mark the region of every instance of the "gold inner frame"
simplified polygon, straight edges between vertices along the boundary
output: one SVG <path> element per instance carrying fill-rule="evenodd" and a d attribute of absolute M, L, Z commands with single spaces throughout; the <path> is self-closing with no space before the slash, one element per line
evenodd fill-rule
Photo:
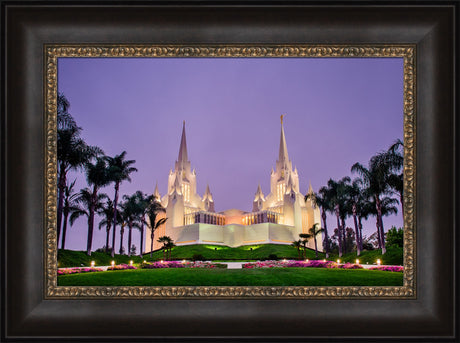
<path fill-rule="evenodd" d="M 45 149 L 44 153 L 45 179 L 45 217 L 44 266 L 45 299 L 82 298 L 102 298 L 203 299 L 243 298 L 294 299 L 314 298 L 318 299 L 363 298 L 385 298 L 412 299 L 416 298 L 416 271 L 415 193 L 416 163 L 415 159 L 416 147 L 416 96 L 416 54 L 415 45 L 310 45 L 195 45 L 63 45 L 55 44 L 44 46 L 45 70 Z M 399 57 L 404 59 L 403 79 L 404 85 L 404 167 L 404 263 L 403 286 L 275 286 L 141 286 L 57 286 L 57 233 L 56 228 L 57 198 L 57 63 L 61 57 L 147 57 L 156 58 L 175 57 L 179 58 L 196 57 L 210 58 L 229 57 L 249 58 L 254 57 L 289 58 L 293 57 L 316 58 L 326 57 L 347 58 Z"/>

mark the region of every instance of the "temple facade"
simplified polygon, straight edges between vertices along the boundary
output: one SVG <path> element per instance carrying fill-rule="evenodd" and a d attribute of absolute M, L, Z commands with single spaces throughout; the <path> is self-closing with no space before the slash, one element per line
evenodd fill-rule
<path fill-rule="evenodd" d="M 299 189 L 299 178 L 297 168 L 292 169 L 292 162 L 289 158 L 283 123 L 283 116 L 281 116 L 281 127 L 279 153 L 275 168 L 271 170 L 270 179 L 270 193 L 265 196 L 259 184 L 254 195 L 251 212 L 235 209 L 216 212 L 213 197 L 208 184 L 204 196 L 198 195 L 196 189 L 197 178 L 195 170 L 191 168 L 191 163 L 188 159 L 185 128 L 184 121 L 178 157 L 173 170 L 169 172 L 167 193 L 161 197 L 156 184 L 154 195 L 166 210 L 164 216 L 168 217 L 166 223 L 155 232 L 155 240 L 164 235 L 171 237 L 177 245 L 207 244 L 222 245 L 233 247 L 244 245 L 265 244 L 290 244 L 299 238 L 299 233 L 308 233 L 309 229 L 316 223 L 321 227 L 320 211 L 310 200 L 305 201 Z M 147 232 L 144 246 L 147 253 L 150 249 L 150 236 Z M 316 238 L 319 250 L 322 250 L 322 235 L 318 234 Z M 314 248 L 314 242 L 312 238 L 306 246 Z M 160 248 L 161 244 L 155 241 L 154 250 Z M 310 184 L 307 192 L 314 192 Z"/>

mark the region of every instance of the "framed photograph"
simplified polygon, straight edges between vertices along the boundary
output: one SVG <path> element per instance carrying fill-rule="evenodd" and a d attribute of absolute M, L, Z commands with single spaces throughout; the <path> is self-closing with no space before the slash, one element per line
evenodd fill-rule
<path fill-rule="evenodd" d="M 420 338 L 455 340 L 455 233 L 454 142 L 455 133 L 454 50 L 456 39 L 455 4 L 426 6 L 381 4 L 377 6 L 298 3 L 294 4 L 152 3 L 137 5 L 21 5 L 4 1 L 4 84 L 2 191 L 4 238 L 4 339 L 36 338 L 158 340 L 278 340 L 409 339 Z M 81 148 L 80 156 L 64 156 L 66 137 Z M 120 172 L 117 160 L 124 160 L 127 172 Z M 247 196 L 249 205 L 241 204 L 241 195 Z"/>

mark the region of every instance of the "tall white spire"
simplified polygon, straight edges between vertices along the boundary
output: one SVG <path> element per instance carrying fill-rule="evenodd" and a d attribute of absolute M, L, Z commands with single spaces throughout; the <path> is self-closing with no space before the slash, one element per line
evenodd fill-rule
<path fill-rule="evenodd" d="M 185 119 L 183 122 L 183 127 L 181 139 L 179 153 L 178 158 L 177 162 L 178 160 L 179 165 L 184 165 L 188 160 L 187 147 L 186 142 L 185 123 Z"/>
<path fill-rule="evenodd" d="M 213 201 L 212 195 L 210 191 L 209 185 L 208 183 L 206 187 L 205 194 L 203 196 L 203 200 L 208 200 Z"/>
<path fill-rule="evenodd" d="M 281 132 L 280 139 L 279 156 L 278 161 L 284 165 L 286 165 L 289 161 L 289 159 L 287 147 L 284 130 L 283 121 L 283 117 L 286 115 L 281 115 Z"/>
<path fill-rule="evenodd" d="M 156 181 L 155 191 L 154 189 L 154 194 L 153 194 L 155 198 L 155 200 L 160 201 L 161 197 L 161 196 L 158 189 L 158 184 Z"/>
<path fill-rule="evenodd" d="M 256 201 L 260 199 L 263 199 L 261 200 L 265 201 L 264 195 L 261 189 L 260 183 L 259 182 L 257 190 L 255 194 L 255 198 L 254 201 Z"/>

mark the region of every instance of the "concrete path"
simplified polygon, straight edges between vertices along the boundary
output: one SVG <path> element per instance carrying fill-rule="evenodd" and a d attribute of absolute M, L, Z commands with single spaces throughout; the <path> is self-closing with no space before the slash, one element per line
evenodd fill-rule
<path fill-rule="evenodd" d="M 227 269 L 242 269 L 242 265 L 247 262 L 220 262 L 218 263 L 227 264 Z"/>

